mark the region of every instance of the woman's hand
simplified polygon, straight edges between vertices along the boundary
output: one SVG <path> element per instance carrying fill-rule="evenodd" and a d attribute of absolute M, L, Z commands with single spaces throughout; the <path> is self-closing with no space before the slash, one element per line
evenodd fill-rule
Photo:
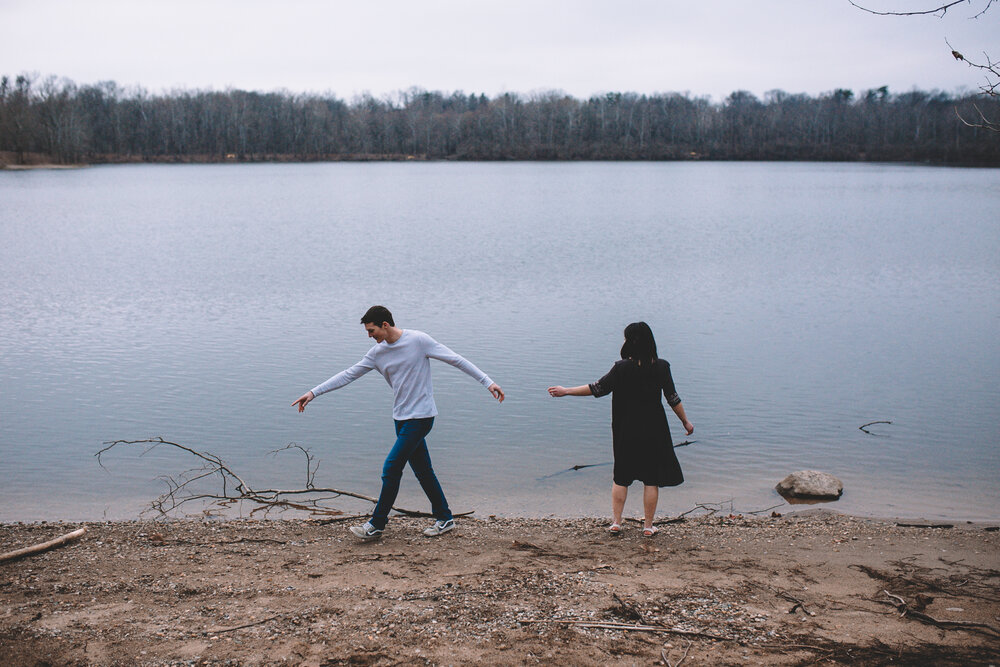
<path fill-rule="evenodd" d="M 554 397 L 569 396 L 587 396 L 592 395 L 591 390 L 589 385 L 582 385 L 575 387 L 567 388 L 560 386 L 549 387 L 548 390 L 549 394 Z"/>
<path fill-rule="evenodd" d="M 682 422 L 687 434 L 687 435 L 691 435 L 694 431 L 694 425 L 689 421 L 685 420 Z"/>

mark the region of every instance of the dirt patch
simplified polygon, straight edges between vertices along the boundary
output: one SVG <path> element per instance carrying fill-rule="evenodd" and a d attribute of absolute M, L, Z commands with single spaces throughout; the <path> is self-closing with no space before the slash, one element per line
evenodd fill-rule
<path fill-rule="evenodd" d="M 629 523 L 623 535 L 613 538 L 598 520 L 461 520 L 457 531 L 435 539 L 421 536 L 425 521 L 397 519 L 378 543 L 357 543 L 340 523 L 316 521 L 193 521 L 93 523 L 79 542 L 0 566 L 0 664 L 243 665 L 287 664 L 332 665 L 449 664 L 640 664 L 729 665 L 887 664 L 985 665 L 1000 662 L 1000 534 L 975 524 L 936 530 L 844 516 L 807 514 L 767 518 L 707 517 L 663 525 L 657 537 L 643 538 L 637 524 Z M 66 524 L 8 524 L 0 526 L 0 552 L 45 541 L 79 526 Z"/>

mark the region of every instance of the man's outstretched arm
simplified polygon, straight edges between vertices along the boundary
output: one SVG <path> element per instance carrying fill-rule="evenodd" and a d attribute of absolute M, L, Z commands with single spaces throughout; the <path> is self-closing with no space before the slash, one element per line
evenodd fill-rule
<path fill-rule="evenodd" d="M 505 395 L 501 388 L 494 382 L 480 369 L 472 363 L 446 346 L 434 340 L 431 336 L 426 336 L 427 344 L 426 355 L 431 358 L 442 361 L 459 369 L 475 379 L 488 388 L 490 392 L 499 402 L 503 402 Z"/>
<path fill-rule="evenodd" d="M 319 395 L 338 389 L 354 381 L 375 368 L 374 363 L 368 354 L 360 362 L 337 374 L 298 398 L 291 406 L 298 406 L 298 411 L 303 412 L 307 404 L 313 400 Z"/>

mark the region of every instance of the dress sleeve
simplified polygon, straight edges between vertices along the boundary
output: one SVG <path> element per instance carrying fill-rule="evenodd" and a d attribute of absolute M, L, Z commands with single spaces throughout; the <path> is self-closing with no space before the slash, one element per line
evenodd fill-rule
<path fill-rule="evenodd" d="M 662 388 L 663 394 L 669 406 L 674 407 L 682 402 L 676 391 L 670 370 L 669 362 L 663 361 L 662 364 L 663 373 L 662 378 Z"/>
<path fill-rule="evenodd" d="M 595 397 L 603 397 L 613 392 L 615 383 L 617 365 L 615 365 L 607 374 L 597 381 L 589 384 L 591 394 Z"/>

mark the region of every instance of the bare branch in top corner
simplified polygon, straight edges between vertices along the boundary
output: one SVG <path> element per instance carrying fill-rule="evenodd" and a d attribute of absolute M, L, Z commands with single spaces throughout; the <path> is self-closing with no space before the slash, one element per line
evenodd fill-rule
<path fill-rule="evenodd" d="M 877 11 L 860 5 L 852 0 L 848 0 L 853 6 L 861 10 L 875 15 L 886 16 L 908 16 L 931 15 L 936 15 L 940 17 L 944 17 L 949 8 L 966 2 L 969 0 L 954 0 L 934 8 L 925 10 L 904 12 L 890 11 Z M 987 5 L 980 13 L 976 15 L 978 17 L 987 10 L 994 0 L 988 0 Z"/>

